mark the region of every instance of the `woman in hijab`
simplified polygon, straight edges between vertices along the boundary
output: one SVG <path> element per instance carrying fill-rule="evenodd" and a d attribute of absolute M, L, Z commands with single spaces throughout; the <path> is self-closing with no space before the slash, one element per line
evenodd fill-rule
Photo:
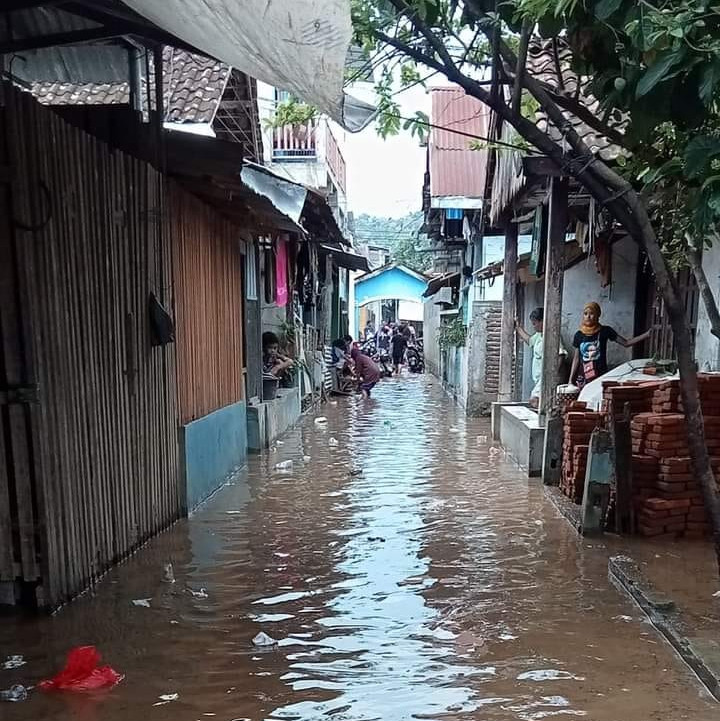
<path fill-rule="evenodd" d="M 608 372 L 607 357 L 607 341 L 613 341 L 625 347 L 631 347 L 649 338 L 651 331 L 649 330 L 642 334 L 629 339 L 620 336 L 614 328 L 600 324 L 601 308 L 597 302 L 589 302 L 584 306 L 582 321 L 579 329 L 575 334 L 573 341 L 575 349 L 570 376 L 570 384 L 574 381 L 581 387 Z"/>

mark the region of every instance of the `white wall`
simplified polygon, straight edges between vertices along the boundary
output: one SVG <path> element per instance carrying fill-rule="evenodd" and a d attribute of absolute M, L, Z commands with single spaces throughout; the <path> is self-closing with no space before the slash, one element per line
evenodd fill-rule
<path fill-rule="evenodd" d="M 622 337 L 631 338 L 634 333 L 638 253 L 637 245 L 628 237 L 612 245 L 612 284 L 606 288 L 600 288 L 600 276 L 596 270 L 594 257 L 583 261 L 566 271 L 564 277 L 561 330 L 563 343 L 571 358 L 573 351 L 572 340 L 580 325 L 583 306 L 590 301 L 597 301 L 602 309 L 602 323 L 613 327 Z M 522 321 L 526 330 L 531 331 L 529 315 L 532 310 L 543 305 L 544 293 L 544 279 L 525 286 L 524 315 Z M 615 366 L 632 359 L 632 349 L 627 349 L 615 343 L 608 343 L 608 362 L 610 366 Z M 523 369 L 523 398 L 527 398 L 532 388 L 529 349 L 525 346 L 525 355 Z"/>
<path fill-rule="evenodd" d="M 703 371 L 709 370 L 716 371 L 720 370 L 720 341 L 710 333 L 710 322 L 702 298 L 699 302 L 696 341 L 696 357 L 699 369 Z M 714 293 L 716 302 L 720 303 L 720 245 L 716 244 L 710 249 L 705 251 L 703 258 L 703 267 L 709 284 Z"/>

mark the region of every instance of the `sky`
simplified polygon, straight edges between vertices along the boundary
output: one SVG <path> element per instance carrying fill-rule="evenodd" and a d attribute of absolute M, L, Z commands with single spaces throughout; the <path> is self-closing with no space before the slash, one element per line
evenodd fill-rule
<path fill-rule="evenodd" d="M 376 134 L 374 123 L 359 133 L 345 132 L 342 151 L 346 161 L 348 209 L 356 215 L 364 213 L 380 216 L 399 217 L 421 209 L 423 177 L 426 165 L 426 148 L 420 146 L 417 137 L 412 137 L 408 131 L 401 131 L 400 135 L 383 140 Z M 401 104 L 401 115 L 411 118 L 418 109 L 429 114 L 430 102 L 429 92 L 421 86 L 415 86 L 395 96 Z"/>

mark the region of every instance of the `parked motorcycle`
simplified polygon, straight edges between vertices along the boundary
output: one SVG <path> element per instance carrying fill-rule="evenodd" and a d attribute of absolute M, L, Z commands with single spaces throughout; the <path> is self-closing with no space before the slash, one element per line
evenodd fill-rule
<path fill-rule="evenodd" d="M 388 349 L 377 349 L 375 344 L 374 339 L 369 339 L 363 343 L 360 347 L 361 352 L 372 358 L 379 367 L 382 374 L 386 377 L 390 377 L 392 374 L 392 364 Z"/>
<path fill-rule="evenodd" d="M 409 345 L 406 352 L 406 360 L 409 371 L 413 373 L 422 373 L 424 370 L 424 361 L 422 341 L 418 340 Z"/>

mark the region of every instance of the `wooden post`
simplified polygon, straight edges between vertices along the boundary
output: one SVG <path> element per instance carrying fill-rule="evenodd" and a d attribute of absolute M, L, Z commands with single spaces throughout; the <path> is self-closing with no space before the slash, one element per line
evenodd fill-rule
<path fill-rule="evenodd" d="M 562 420 L 555 393 L 559 380 L 559 358 L 558 354 L 561 340 L 562 303 L 564 268 L 564 249 L 568 218 L 567 214 L 568 200 L 568 178 L 552 177 L 551 184 L 545 278 L 543 337 L 543 367 L 541 383 L 540 408 L 540 417 L 546 428 L 545 446 L 543 464 L 543 480 L 546 485 L 557 485 L 560 481 L 562 448 Z"/>
<path fill-rule="evenodd" d="M 505 236 L 505 250 L 503 272 L 503 312 L 501 328 L 500 363 L 500 371 L 498 401 L 507 403 L 512 401 L 513 395 L 512 383 L 515 342 L 515 329 L 514 325 L 516 306 L 517 267 L 518 227 L 516 223 L 510 222 L 506 225 Z"/>

